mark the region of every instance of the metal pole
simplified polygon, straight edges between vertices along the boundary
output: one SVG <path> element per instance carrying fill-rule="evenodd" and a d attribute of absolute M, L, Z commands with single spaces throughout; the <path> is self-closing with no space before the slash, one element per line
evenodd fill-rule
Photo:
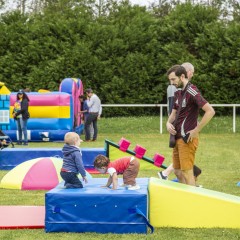
<path fill-rule="evenodd" d="M 162 124 L 163 110 L 162 104 L 160 107 L 160 133 L 161 135 L 163 131 Z"/>
<path fill-rule="evenodd" d="M 234 104 L 233 109 L 233 133 L 237 132 L 236 131 L 236 107 Z"/>

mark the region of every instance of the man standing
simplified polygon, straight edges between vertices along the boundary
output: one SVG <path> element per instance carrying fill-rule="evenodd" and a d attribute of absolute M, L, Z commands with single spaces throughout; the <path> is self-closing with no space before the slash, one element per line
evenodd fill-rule
<path fill-rule="evenodd" d="M 101 102 L 99 98 L 95 93 L 94 95 L 92 88 L 91 90 L 90 88 L 86 90 L 87 96 L 88 97 L 87 104 L 89 108 L 89 114 L 86 121 L 85 122 L 85 141 L 87 142 L 91 141 L 90 138 L 90 128 L 91 124 L 93 124 L 94 134 L 93 132 L 93 137 L 92 141 L 96 141 L 97 139 L 98 130 L 97 125 L 97 121 L 100 117 L 102 112 Z"/>
<path fill-rule="evenodd" d="M 174 172 L 178 178 L 179 182 L 195 186 L 195 181 L 193 173 L 193 167 L 195 158 L 195 154 L 198 146 L 198 134 L 202 129 L 211 119 L 214 116 L 215 112 L 208 102 L 203 98 L 198 88 L 190 83 L 188 78 L 186 69 L 182 66 L 177 67 L 173 66 L 167 73 L 169 81 L 178 88 L 182 90 L 178 90 L 175 94 L 174 104 L 173 109 L 169 117 L 166 125 L 169 133 L 175 135 L 176 139 L 176 145 L 173 150 L 173 164 Z M 205 112 L 200 122 L 197 121 L 200 107 Z M 177 110 L 181 104 L 181 108 L 177 119 L 176 120 Z M 177 120 L 174 128 L 173 122 Z"/>
<path fill-rule="evenodd" d="M 175 86 L 173 82 L 170 81 L 170 83 L 167 89 L 167 104 L 168 116 L 171 114 L 174 103 L 174 95 L 177 90 L 177 86 Z M 159 178 L 166 180 L 168 180 L 168 176 L 173 172 L 174 172 L 173 164 L 170 164 L 166 169 L 158 173 Z M 190 82 L 194 74 L 194 67 L 191 63 L 187 62 L 183 63 L 182 66 L 186 69 L 188 81 L 189 80 Z M 194 166 L 193 170 L 195 179 L 201 174 L 201 169 L 194 165 Z M 180 65 L 174 65 L 174 66 L 170 68 L 171 69 L 167 72 L 167 76 L 172 72 L 177 69 Z"/>

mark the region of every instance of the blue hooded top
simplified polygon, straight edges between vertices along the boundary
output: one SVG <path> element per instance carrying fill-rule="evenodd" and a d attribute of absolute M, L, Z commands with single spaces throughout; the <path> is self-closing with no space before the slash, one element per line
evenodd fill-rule
<path fill-rule="evenodd" d="M 82 159 L 82 155 L 81 151 L 78 147 L 71 145 L 65 144 L 62 150 L 63 154 L 63 164 L 62 168 L 70 172 L 79 173 L 80 173 L 82 177 L 85 177 L 86 175 L 86 171 L 85 171 Z"/>

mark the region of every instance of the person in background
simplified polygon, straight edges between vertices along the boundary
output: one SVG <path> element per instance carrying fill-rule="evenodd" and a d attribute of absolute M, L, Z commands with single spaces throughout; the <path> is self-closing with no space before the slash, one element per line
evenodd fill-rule
<path fill-rule="evenodd" d="M 82 182 L 79 179 L 77 175 L 80 173 L 84 182 L 87 183 L 86 172 L 83 164 L 81 151 L 79 147 L 82 141 L 77 133 L 73 132 L 69 132 L 65 134 L 64 139 L 65 144 L 62 150 L 63 154 L 63 163 L 60 174 L 62 178 L 65 182 L 64 186 L 67 188 L 83 188 Z"/>
<path fill-rule="evenodd" d="M 25 88 L 24 90 L 25 94 L 27 92 L 31 92 L 31 89 L 29 88 Z"/>
<path fill-rule="evenodd" d="M 196 183 L 194 178 L 193 169 L 195 159 L 195 155 L 198 145 L 198 137 L 200 132 L 209 121 L 211 120 L 215 113 L 214 109 L 211 106 L 202 96 L 200 92 L 195 85 L 191 84 L 188 78 L 186 69 L 182 66 L 179 65 L 178 69 L 174 66 L 167 71 L 168 79 L 178 88 L 182 88 L 175 93 L 174 104 L 173 109 L 169 117 L 166 125 L 167 129 L 170 134 L 175 135 L 176 141 L 176 145 L 173 149 L 173 164 L 174 172 L 180 182 L 186 184 L 196 186 Z M 179 107 L 179 103 L 182 104 L 176 126 L 172 125 L 175 120 L 177 111 Z M 203 109 L 204 114 L 200 122 L 198 124 L 198 119 L 199 109 Z M 185 95 L 184 99 L 181 98 Z"/>
<path fill-rule="evenodd" d="M 167 89 L 167 102 L 168 116 L 171 114 L 174 103 L 174 95 L 177 90 L 177 88 L 170 80 L 169 84 L 170 83 Z M 172 173 L 174 172 L 173 164 L 170 164 L 166 169 L 158 173 L 159 178 L 166 180 L 168 180 L 168 176 Z M 181 65 L 186 69 L 187 72 L 187 76 L 190 82 L 194 74 L 194 67 L 191 63 L 187 62 L 186 62 Z M 195 180 L 196 181 L 198 176 L 202 173 L 201 169 L 195 165 L 194 165 L 193 169 Z M 179 65 L 176 65 L 171 68 L 172 70 L 173 71 L 179 67 Z"/>
<path fill-rule="evenodd" d="M 85 122 L 85 140 L 86 142 L 90 142 L 92 140 L 90 139 L 91 133 L 91 129 L 90 127 L 92 123 L 93 125 L 93 129 L 94 129 L 92 141 L 96 141 L 97 139 L 98 129 L 97 124 L 97 120 L 101 118 L 100 117 L 102 112 L 101 102 L 99 98 L 96 94 L 94 94 L 92 89 L 90 88 L 86 90 L 86 92 L 88 97 L 87 101 L 87 105 L 89 108 L 89 114 L 86 121 Z"/>
<path fill-rule="evenodd" d="M 135 158 L 133 156 L 123 157 L 114 161 L 110 162 L 109 158 L 103 155 L 99 155 L 95 158 L 94 163 L 94 165 L 95 169 L 99 171 L 100 173 L 105 174 L 107 171 L 110 175 L 107 182 L 107 183 L 104 187 L 109 188 L 112 184 L 112 189 L 115 190 L 118 188 L 118 175 L 121 174 L 123 175 L 123 186 L 128 188 L 126 189 L 131 190 L 135 190 L 140 189 L 140 186 L 136 184 L 136 178 L 138 174 L 140 165 L 139 161 Z"/>
<path fill-rule="evenodd" d="M 8 147 L 8 144 L 6 140 L 4 139 L 2 140 L 0 140 L 0 149 L 2 149 Z"/>
<path fill-rule="evenodd" d="M 81 103 L 81 110 L 79 111 L 79 115 L 80 115 L 82 120 L 85 121 L 86 121 L 87 118 L 89 114 L 89 108 L 87 104 L 87 99 L 84 95 L 80 95 L 79 98 L 79 99 Z"/>
<path fill-rule="evenodd" d="M 27 130 L 27 122 L 30 116 L 29 111 L 28 113 L 29 101 L 30 101 L 27 95 L 23 90 L 19 90 L 17 94 L 16 103 L 15 101 L 13 112 L 12 114 L 17 123 L 18 135 L 19 139 L 17 143 L 17 145 L 28 145 Z M 22 138 L 24 135 L 24 141 L 23 138 Z"/>

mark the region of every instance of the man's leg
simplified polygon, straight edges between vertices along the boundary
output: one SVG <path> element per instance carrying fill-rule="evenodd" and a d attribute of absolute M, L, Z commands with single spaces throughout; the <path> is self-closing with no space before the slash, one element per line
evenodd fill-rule
<path fill-rule="evenodd" d="M 93 140 L 96 140 L 97 138 L 98 130 L 97 126 L 97 122 L 98 114 L 94 114 L 94 117 L 92 122 L 93 124 L 94 133 L 93 134 Z"/>
<path fill-rule="evenodd" d="M 181 170 L 179 169 L 174 169 L 174 172 L 178 179 L 180 183 L 186 184 L 186 180 Z"/>
<path fill-rule="evenodd" d="M 189 170 L 182 170 L 182 174 L 185 180 L 185 183 L 188 185 L 196 186 L 195 178 L 194 177 L 193 173 L 193 169 Z"/>
<path fill-rule="evenodd" d="M 172 166 L 174 170 L 174 174 L 177 176 L 178 180 L 180 183 L 184 183 L 185 185 L 185 180 L 182 174 L 181 167 L 180 159 L 179 148 L 179 141 L 182 141 L 179 139 L 176 140 L 176 145 L 173 149 L 172 159 L 173 163 Z"/>
<path fill-rule="evenodd" d="M 90 127 L 93 120 L 93 115 L 91 114 L 89 114 L 86 120 L 84 128 L 85 130 L 85 140 L 88 141 L 90 140 Z"/>
<path fill-rule="evenodd" d="M 182 139 L 179 139 L 178 146 L 180 162 L 180 167 L 182 174 L 183 178 L 184 177 L 186 184 L 195 186 L 196 184 L 194 177 L 193 170 L 194 162 L 195 158 L 195 154 L 198 146 L 198 140 L 199 139 L 195 138 L 194 139 L 186 144 Z"/>

